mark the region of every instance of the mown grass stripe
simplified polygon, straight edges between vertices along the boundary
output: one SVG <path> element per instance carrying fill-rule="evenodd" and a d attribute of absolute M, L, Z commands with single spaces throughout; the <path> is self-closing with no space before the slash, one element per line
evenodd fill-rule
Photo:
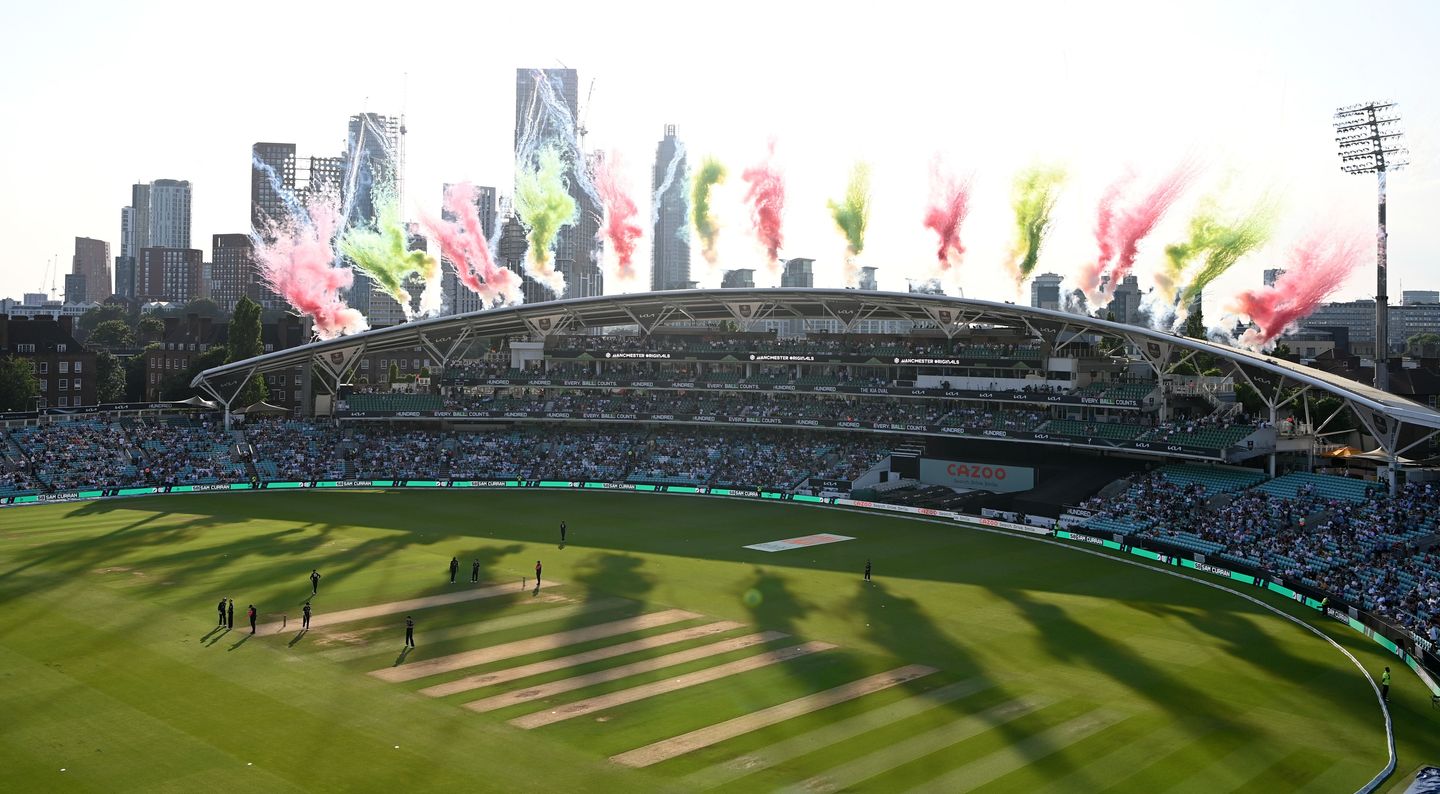
<path fill-rule="evenodd" d="M 899 701 L 767 746 L 763 749 L 702 769 L 683 778 L 682 782 L 689 788 L 715 788 L 753 773 L 788 761 L 813 751 L 863 734 L 875 729 L 955 701 L 993 686 L 993 682 L 979 677 L 947 685 L 925 693 Z"/>
<path fill-rule="evenodd" d="M 938 671 L 933 668 L 921 665 L 908 665 L 784 703 L 627 752 L 612 756 L 611 760 L 626 766 L 639 767 L 649 766 L 674 757 L 797 717 L 914 680 Z"/>
<path fill-rule="evenodd" d="M 1249 744 L 1215 760 L 1184 783 L 1176 786 L 1176 791 L 1199 790 L 1195 783 L 1206 781 L 1205 791 L 1227 790 L 1281 792 L 1303 789 L 1309 781 L 1318 776 L 1340 759 L 1334 756 L 1305 747 L 1298 747 L 1288 753 L 1268 752 L 1264 750 L 1278 747 L 1278 743 L 1268 742 L 1261 751 Z"/>
<path fill-rule="evenodd" d="M 783 632 L 769 631 L 733 638 L 574 677 L 545 683 L 467 703 L 464 707 L 477 712 L 486 712 L 584 688 L 596 684 L 620 680 L 632 676 L 759 645 L 786 637 Z M 595 660 L 591 658 L 558 665 L 554 663 L 614 650 L 607 648 L 558 660 L 551 660 L 528 666 L 544 672 Z M 703 633 L 717 633 L 738 628 L 740 623 L 722 622 L 697 628 L 710 630 Z M 662 643 L 643 646 L 644 640 L 626 644 L 634 646 L 629 650 L 639 650 L 666 644 Z M 697 637 L 696 630 L 690 630 L 689 636 L 673 638 L 670 642 L 676 642 Z M 620 653 L 607 653 L 597 658 L 609 658 Z M 442 689 L 449 685 L 441 685 L 431 689 Z"/>
<path fill-rule="evenodd" d="M 513 642 L 487 648 L 453 654 L 402 666 L 372 671 L 369 675 L 391 682 L 403 682 L 480 665 L 602 638 L 624 634 L 700 617 L 698 613 L 675 609 L 663 611 Z"/>
<path fill-rule="evenodd" d="M 1105 763 L 1095 763 L 1097 759 L 1107 758 L 1143 742 L 1164 729 L 1165 719 L 1154 713 L 1144 713 L 1121 720 L 1075 741 L 1064 747 L 1038 757 L 1028 758 L 1016 768 L 976 788 L 980 794 L 1001 794 L 1005 792 L 1032 794 L 1053 781 L 1066 780 L 1067 785 L 1054 790 L 1070 792 L 1094 790 L 1111 777 Z"/>
<path fill-rule="evenodd" d="M 1197 774 L 1217 759 L 1224 757 L 1231 751 L 1246 748 L 1258 738 L 1252 734 L 1228 730 L 1221 725 L 1218 730 L 1206 732 L 1202 735 L 1187 735 L 1185 742 L 1170 752 L 1157 756 L 1150 756 L 1141 767 L 1129 771 L 1128 775 L 1111 780 L 1105 791 L 1123 792 L 1138 791 L 1166 791 L 1178 781 L 1198 779 Z M 1124 770 L 1115 770 L 1117 774 L 1123 774 Z"/>
<path fill-rule="evenodd" d="M 951 770 L 911 790 L 915 792 L 943 791 L 948 792 L 970 791 L 1022 766 L 1066 749 L 1073 744 L 1124 719 L 1123 713 L 1099 708 L 1036 734 L 1028 736 L 1001 749 Z"/>
<path fill-rule="evenodd" d="M 968 715 L 902 741 L 854 759 L 785 789 L 793 794 L 818 791 L 831 791 L 844 788 L 988 731 L 1034 712 L 1047 704 L 1047 699 L 1035 696 L 1026 696 L 1007 701 L 977 714 Z"/>
<path fill-rule="evenodd" d="M 1041 775 L 1037 776 L 1010 774 L 990 787 L 1000 791 L 1013 791 L 1028 794 L 1067 794 L 1079 790 L 1092 790 L 1107 783 L 1126 771 L 1139 768 L 1148 762 L 1158 748 L 1179 746 L 1190 739 L 1181 728 L 1163 714 L 1155 714 L 1147 719 L 1143 718 L 1126 723 L 1143 734 L 1134 740 L 1117 742 L 1110 750 L 1092 754 L 1088 749 L 1076 768 L 1060 775 Z"/>
<path fill-rule="evenodd" d="M 831 649 L 837 646 L 823 642 L 809 642 L 803 644 L 742 659 L 669 679 L 625 689 L 510 720 L 511 724 L 528 730 L 608 708 L 672 692 Z"/>
<path fill-rule="evenodd" d="M 312 616 L 310 626 L 312 630 L 375 617 L 404 613 L 505 595 L 513 595 L 520 591 L 514 584 L 489 586 L 468 590 L 391 602 L 330 613 L 318 613 Z M 283 623 L 271 622 L 257 625 L 257 634 L 273 634 L 288 626 L 288 620 Z M 558 586 L 558 582 L 551 581 L 544 584 L 546 588 Z"/>
<path fill-rule="evenodd" d="M 423 636 L 427 643 L 444 642 L 577 617 L 584 615 L 611 610 L 636 603 L 628 599 L 613 597 L 589 600 L 582 603 L 530 610 L 524 613 L 495 618 L 483 621 L 456 625 L 438 629 L 425 629 Z M 360 630 L 354 633 L 363 637 L 360 644 L 321 650 L 320 655 L 338 661 L 347 661 L 377 655 L 377 648 L 368 642 L 368 635 L 386 634 L 393 639 L 396 632 L 393 625 Z"/>

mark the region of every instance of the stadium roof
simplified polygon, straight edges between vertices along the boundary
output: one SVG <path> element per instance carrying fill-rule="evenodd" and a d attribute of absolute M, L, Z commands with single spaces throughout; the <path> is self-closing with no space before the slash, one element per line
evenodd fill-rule
<path fill-rule="evenodd" d="M 1271 383 L 1274 403 L 1281 406 L 1280 386 L 1323 391 L 1339 398 L 1352 408 L 1385 449 L 1396 455 L 1401 424 L 1440 431 L 1440 412 L 1347 378 L 1237 348 L 1160 331 L 1054 310 L 943 295 L 815 288 L 754 288 L 750 289 L 703 289 L 601 296 L 506 307 L 416 321 L 300 346 L 205 370 L 191 382 L 228 405 L 251 374 L 314 363 L 328 389 L 340 383 L 361 354 L 422 347 L 443 363 L 462 352 L 473 338 L 506 335 L 544 336 L 607 327 L 638 326 L 646 332 L 670 322 L 728 320 L 743 328 L 756 321 L 793 319 L 834 320 L 846 329 L 863 320 L 913 321 L 952 336 L 973 325 L 1011 327 L 1054 340 L 1061 346 L 1075 333 L 1094 333 L 1126 339 L 1159 372 L 1194 354 L 1208 354 L 1230 364 L 1231 374 L 1261 387 Z"/>

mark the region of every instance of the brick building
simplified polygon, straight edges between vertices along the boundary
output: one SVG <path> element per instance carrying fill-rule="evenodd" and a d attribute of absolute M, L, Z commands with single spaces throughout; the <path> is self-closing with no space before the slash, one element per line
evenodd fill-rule
<path fill-rule="evenodd" d="M 87 350 L 73 337 L 72 316 L 23 318 L 0 315 L 0 356 L 13 355 L 33 363 L 39 384 L 39 407 L 69 407 L 95 404 L 97 389 L 95 353 Z"/>

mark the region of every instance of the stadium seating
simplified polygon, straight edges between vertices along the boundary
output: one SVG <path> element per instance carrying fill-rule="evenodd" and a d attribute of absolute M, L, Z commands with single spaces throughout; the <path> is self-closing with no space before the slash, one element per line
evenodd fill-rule
<path fill-rule="evenodd" d="M 1145 432 L 1145 428 L 1138 426 L 1113 422 L 1091 422 L 1061 419 L 1052 419 L 1039 427 L 1038 431 L 1078 437 L 1090 437 L 1120 440 L 1133 440 Z"/>
<path fill-rule="evenodd" d="M 1166 480 L 1181 486 L 1193 484 L 1203 485 L 1208 493 L 1217 494 L 1238 491 L 1251 487 L 1265 480 L 1267 475 L 1257 470 L 1244 468 L 1185 464 L 1165 466 L 1158 471 Z"/>
<path fill-rule="evenodd" d="M 1302 490 L 1323 498 L 1342 499 L 1354 502 L 1364 502 L 1375 489 L 1373 484 L 1347 478 L 1308 473 L 1291 473 L 1276 478 L 1259 487 L 1262 491 L 1278 497 L 1295 498 Z"/>
<path fill-rule="evenodd" d="M 1217 426 L 1213 427 L 1201 427 L 1191 430 L 1176 428 L 1165 428 L 1152 431 L 1143 437 L 1146 440 L 1197 447 L 1223 449 L 1233 446 L 1254 432 L 1255 428 L 1247 426 Z"/>
<path fill-rule="evenodd" d="M 427 393 L 415 394 L 399 392 L 390 393 L 355 393 L 346 398 L 351 410 L 360 411 L 429 411 L 442 410 L 443 404 L 439 395 Z"/>

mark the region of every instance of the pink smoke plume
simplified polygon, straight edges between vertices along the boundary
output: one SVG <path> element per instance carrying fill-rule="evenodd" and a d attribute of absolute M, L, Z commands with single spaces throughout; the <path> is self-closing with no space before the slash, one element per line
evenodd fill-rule
<path fill-rule="evenodd" d="M 469 181 L 448 186 L 444 195 L 443 208 L 455 221 L 422 216 L 425 225 L 439 245 L 443 254 L 451 263 L 461 283 L 480 296 L 486 308 L 503 303 L 517 304 L 523 300 L 520 276 L 510 269 L 496 265 L 485 237 L 476 203 L 477 189 Z"/>
<path fill-rule="evenodd" d="M 297 213 L 280 220 L 268 220 L 255 244 L 255 258 L 260 277 L 269 288 L 291 305 L 298 314 L 313 317 L 315 335 L 321 340 L 366 330 L 367 320 L 359 311 L 348 306 L 338 293 L 353 284 L 353 273 L 349 267 L 332 267 L 336 257 L 332 242 L 339 229 L 341 216 L 338 198 L 333 196 L 318 196 L 306 202 L 304 217 Z"/>
<path fill-rule="evenodd" d="M 632 281 L 636 276 L 633 263 L 638 238 L 642 235 L 643 227 L 634 221 L 639 211 L 620 175 L 620 155 L 612 151 L 609 156 L 600 161 L 594 175 L 595 186 L 604 205 L 604 222 L 599 236 L 609 241 L 616 258 L 615 277 L 623 281 Z"/>
<path fill-rule="evenodd" d="M 965 250 L 960 237 L 961 227 L 968 214 L 972 180 L 970 176 L 958 177 L 946 171 L 938 156 L 931 164 L 930 201 L 923 223 L 940 237 L 937 252 L 937 275 L 952 274 L 960 266 Z"/>
<path fill-rule="evenodd" d="M 1199 169 L 1194 161 L 1186 160 L 1153 187 L 1151 191 L 1137 202 L 1125 206 L 1120 202 L 1127 188 L 1134 180 L 1134 174 L 1127 173 L 1111 184 L 1103 195 L 1097 212 L 1096 239 L 1099 246 L 1099 255 L 1096 262 L 1084 266 L 1079 277 L 1080 287 L 1092 305 L 1103 301 L 1099 286 L 1104 275 L 1111 290 L 1130 274 L 1136 260 L 1140 241 L 1150 234 L 1176 201 L 1195 180 Z"/>
<path fill-rule="evenodd" d="M 774 161 L 776 143 L 772 140 L 765 160 L 759 164 L 745 170 L 741 176 L 748 186 L 745 199 L 749 205 L 755 235 L 766 251 L 769 271 L 773 275 L 779 271 L 779 251 L 783 246 L 783 232 L 782 225 L 785 196 L 785 186 L 783 174 Z"/>
<path fill-rule="evenodd" d="M 1128 172 L 1110 184 L 1102 195 L 1097 210 L 1095 237 L 1099 250 L 1097 258 L 1094 262 L 1083 265 L 1079 277 L 1079 286 L 1091 304 L 1096 304 L 1103 300 L 1100 289 L 1101 277 L 1113 258 L 1115 249 L 1114 230 L 1116 215 L 1116 207 L 1125 189 L 1134 178 L 1134 174 Z"/>
<path fill-rule="evenodd" d="M 1342 236 L 1334 233 L 1315 233 L 1304 239 L 1292 249 L 1285 269 L 1273 286 L 1244 292 L 1237 296 L 1232 311 L 1249 317 L 1257 327 L 1246 331 L 1239 340 L 1240 345 L 1257 351 L 1271 348 L 1278 337 L 1307 316 L 1340 287 L 1366 254 L 1368 239 L 1359 235 Z"/>

